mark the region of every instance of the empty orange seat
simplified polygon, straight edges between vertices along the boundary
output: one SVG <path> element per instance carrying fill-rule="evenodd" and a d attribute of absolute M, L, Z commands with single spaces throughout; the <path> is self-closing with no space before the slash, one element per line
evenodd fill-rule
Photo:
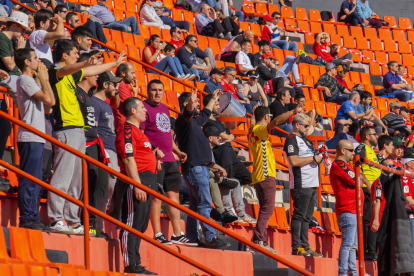
<path fill-rule="evenodd" d="M 375 75 L 379 76 L 383 75 L 381 73 L 381 68 L 379 64 L 374 62 L 371 62 L 369 66 L 370 72 L 371 75 Z"/>
<path fill-rule="evenodd" d="M 369 38 L 378 38 L 377 34 L 377 30 L 374 28 L 365 28 L 363 29 L 364 31 L 364 37 L 368 39 Z"/>
<path fill-rule="evenodd" d="M 336 26 L 337 28 L 337 34 L 342 36 L 345 37 L 349 36 L 349 32 L 348 27 L 347 25 L 338 25 Z"/>
<path fill-rule="evenodd" d="M 290 230 L 290 227 L 287 221 L 287 217 L 285 208 L 283 207 L 275 207 L 275 214 L 278 227 L 279 230 Z"/>
<path fill-rule="evenodd" d="M 323 223 L 325 228 L 328 232 L 329 233 L 337 235 L 341 234 L 340 233 L 340 231 L 334 216 L 334 213 L 330 212 L 322 212 Z"/>
<path fill-rule="evenodd" d="M 398 52 L 403 53 L 411 53 L 411 49 L 410 42 L 406 41 L 399 41 L 398 44 Z"/>
<path fill-rule="evenodd" d="M 355 38 L 365 37 L 364 36 L 364 35 L 361 27 L 350 26 L 351 36 Z"/>
<path fill-rule="evenodd" d="M 322 31 L 322 27 L 321 23 L 317 22 L 310 22 L 310 30 L 313 34 L 317 33 L 321 33 Z"/>
<path fill-rule="evenodd" d="M 280 5 L 274 4 L 268 4 L 269 15 L 271 15 L 275 12 L 276 12 L 280 13 L 279 6 Z"/>
<path fill-rule="evenodd" d="M 369 73 L 362 73 L 361 71 L 360 75 L 360 79 L 362 84 L 367 85 L 371 85 L 370 77 Z"/>
<path fill-rule="evenodd" d="M 392 30 L 393 38 L 394 41 L 405 41 L 406 39 L 405 35 L 405 31 L 401 30 Z"/>
<path fill-rule="evenodd" d="M 414 42 L 414 31 L 411 30 L 406 32 L 407 34 L 407 40 L 412 43 Z"/>
<path fill-rule="evenodd" d="M 355 41 L 354 37 L 350 36 L 346 36 L 348 37 L 343 37 L 343 46 L 346 48 L 354 49 L 356 48 Z"/>
<path fill-rule="evenodd" d="M 361 81 L 360 77 L 359 72 L 350 71 L 349 74 L 350 80 L 354 83 L 360 83 Z"/>
<path fill-rule="evenodd" d="M 388 52 L 397 52 L 396 42 L 392 40 L 384 40 L 384 50 Z"/>
<path fill-rule="evenodd" d="M 116 30 L 110 29 L 111 40 L 115 42 L 122 42 L 123 40 L 121 33 L 121 32 Z"/>
<path fill-rule="evenodd" d="M 308 21 L 306 21 L 298 20 L 297 23 L 297 27 L 301 30 L 305 32 L 310 32 L 309 25 Z"/>
<path fill-rule="evenodd" d="M 305 42 L 306 44 L 310 44 L 313 45 L 315 40 L 314 37 L 315 36 L 311 34 L 311 35 L 305 33 Z M 313 31 L 312 33 L 314 33 Z"/>
<path fill-rule="evenodd" d="M 388 60 L 387 62 L 387 54 L 384 52 L 375 52 L 375 60 L 382 63 L 387 64 Z"/>
<path fill-rule="evenodd" d="M 285 26 L 285 30 L 288 31 L 294 32 L 297 31 L 295 27 L 296 27 L 296 23 L 294 19 L 289 18 L 285 18 L 284 20 Z"/>
<path fill-rule="evenodd" d="M 369 39 L 370 45 L 370 50 L 373 51 L 383 51 L 382 43 L 380 39 L 376 38 L 371 38 Z"/>
<path fill-rule="evenodd" d="M 323 31 L 328 34 L 331 35 L 335 35 L 336 33 L 335 29 L 335 25 L 334 25 L 330 23 L 324 23 L 322 24 L 323 28 Z"/>
<path fill-rule="evenodd" d="M 309 92 L 310 94 L 310 99 L 313 101 L 315 101 L 315 104 L 320 101 L 324 99 L 322 99 L 321 100 L 320 95 L 318 90 L 316 89 L 311 88 Z"/>
<path fill-rule="evenodd" d="M 382 29 L 378 29 L 379 38 L 381 39 L 381 40 L 392 39 L 391 37 L 391 33 L 389 29 L 388 29 L 380 28 Z"/>
<path fill-rule="evenodd" d="M 330 36 L 330 41 L 334 44 L 342 45 L 342 40 L 340 35 L 334 35 L 336 34 Z"/>
<path fill-rule="evenodd" d="M 171 82 L 169 78 L 165 76 L 160 75 L 159 78 L 159 79 L 164 85 L 164 89 L 167 90 L 171 90 Z"/>
<path fill-rule="evenodd" d="M 298 65 L 299 73 L 305 75 L 310 75 L 310 71 L 309 69 L 310 65 L 306 63 L 301 63 Z"/>
<path fill-rule="evenodd" d="M 387 27 L 392 28 L 396 28 L 397 26 L 396 21 L 394 16 L 385 16 L 384 15 L 383 20 L 389 23 L 389 26 Z"/>
<path fill-rule="evenodd" d="M 127 48 L 125 44 L 121 42 L 115 42 L 115 48 L 120 51 L 124 51 L 122 52 L 127 53 Z"/>
<path fill-rule="evenodd" d="M 405 30 L 412 29 L 412 25 L 410 19 L 410 18 L 403 17 L 399 17 L 398 23 L 400 28 Z"/>
<path fill-rule="evenodd" d="M 295 9 L 295 16 L 296 14 L 295 18 L 299 20 L 309 20 L 308 16 L 307 15 L 306 9 L 297 7 Z"/>
<path fill-rule="evenodd" d="M 369 50 L 368 40 L 364 37 L 358 37 L 360 38 L 356 38 L 356 48 L 360 50 Z"/>
<path fill-rule="evenodd" d="M 395 61 L 399 64 L 401 64 L 402 60 L 401 62 L 401 55 L 398 53 L 389 53 L 388 56 L 388 61 Z"/>
<path fill-rule="evenodd" d="M 268 15 L 268 10 L 266 6 L 266 3 L 257 3 L 255 4 L 256 16 L 259 17 L 263 17 L 267 15 Z"/>
<path fill-rule="evenodd" d="M 281 17 L 284 18 L 292 18 L 292 19 L 294 18 L 293 11 L 291 7 L 283 6 L 281 8 Z"/>
<path fill-rule="evenodd" d="M 412 54 L 402 54 L 402 64 L 406 66 L 414 66 L 414 58 Z"/>

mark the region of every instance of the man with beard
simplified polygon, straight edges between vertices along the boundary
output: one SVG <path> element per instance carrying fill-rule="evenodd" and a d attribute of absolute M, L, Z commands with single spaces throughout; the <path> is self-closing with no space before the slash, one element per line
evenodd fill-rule
<path fill-rule="evenodd" d="M 133 65 L 129 62 L 125 62 L 118 66 L 115 74 L 117 78 L 118 77 L 122 78 L 122 82 L 120 82 L 119 87 L 119 93 L 116 97 L 111 99 L 111 105 L 113 109 L 115 116 L 115 129 L 118 130 L 121 125 L 125 122 L 125 116 L 123 112 L 123 103 L 127 98 L 132 97 L 137 97 L 138 93 L 138 83 L 136 82 L 135 69 Z M 133 84 L 135 80 L 135 85 Z"/>
<path fill-rule="evenodd" d="M 229 189 L 223 185 L 219 185 L 224 208 L 230 214 L 238 217 L 238 222 L 242 222 L 255 224 L 257 221 L 245 213 L 245 206 L 242 198 L 241 185 L 250 184 L 252 181 L 251 174 L 244 164 L 239 161 L 230 143 L 234 140 L 234 138 L 229 129 L 224 126 L 223 123 L 213 117 L 219 115 L 219 101 L 216 101 L 214 105 L 209 119 L 203 128 L 214 127 L 220 131 L 220 140 L 218 144 L 216 139 L 210 140 L 210 142 L 215 160 L 215 162 L 226 170 L 228 178 L 234 178 L 240 181 L 240 185 L 233 189 Z M 206 106 L 212 98 L 211 94 L 204 96 L 203 105 Z M 233 214 L 233 206 L 235 210 L 237 214 Z"/>

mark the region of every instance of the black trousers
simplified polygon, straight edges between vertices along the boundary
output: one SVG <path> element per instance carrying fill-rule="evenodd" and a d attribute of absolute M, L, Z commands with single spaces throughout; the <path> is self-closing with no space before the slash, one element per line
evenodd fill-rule
<path fill-rule="evenodd" d="M 243 185 L 252 183 L 251 173 L 250 172 L 242 162 L 237 162 L 237 163 L 224 167 L 227 173 L 227 177 L 230 178 L 234 178 L 240 181 L 240 184 Z"/>
<path fill-rule="evenodd" d="M 43 157 L 42 170 L 42 181 L 47 182 L 47 181 L 52 174 L 51 168 L 53 160 L 53 152 L 52 150 L 44 149 Z M 40 193 L 39 191 L 38 198 L 37 209 L 39 210 L 40 205 L 40 201 L 43 193 L 47 193 L 44 188 L 41 188 Z"/>
<path fill-rule="evenodd" d="M 364 200 L 363 211 L 363 227 L 364 249 L 364 253 L 367 254 L 372 255 L 376 253 L 376 235 L 375 233 L 371 231 L 370 227 L 371 213 L 371 196 L 369 192 L 367 187 L 362 187 L 365 198 Z"/>
<path fill-rule="evenodd" d="M 147 229 L 150 217 L 150 209 L 152 198 L 153 197 L 147 194 L 147 201 L 141 202 L 137 200 L 134 193 L 133 186 L 129 186 L 123 197 L 121 218 L 122 222 L 140 232 L 144 233 Z M 119 240 L 120 238 L 122 252 L 124 259 L 124 263 L 125 267 L 129 266 L 140 265 L 141 261 L 139 251 L 141 239 L 126 231 L 121 230 Z M 143 172 L 139 173 L 141 183 L 153 189 L 155 189 L 157 181 L 157 175 L 150 172 Z M 118 179 L 116 185 L 120 182 L 124 183 Z"/>
<path fill-rule="evenodd" d="M 305 251 L 309 250 L 308 236 L 309 224 L 314 212 L 314 208 L 316 204 L 316 188 L 301 188 L 297 189 L 291 189 L 291 195 L 293 202 L 294 211 L 291 220 L 292 249 L 295 251 L 300 247 L 303 247 Z"/>
<path fill-rule="evenodd" d="M 277 94 L 277 90 L 278 91 L 282 88 L 284 88 L 284 79 L 282 77 L 279 77 L 272 79 L 273 94 Z"/>
<path fill-rule="evenodd" d="M 93 207 L 98 209 L 100 203 L 105 194 L 108 187 L 108 173 L 88 163 L 88 176 L 89 198 L 89 205 Z M 102 162 L 100 155 L 100 151 L 99 146 L 100 145 L 97 144 L 86 147 L 86 154 L 96 160 Z M 93 213 L 89 213 L 89 226 L 95 228 L 95 223 L 96 217 Z M 83 209 L 81 209 L 81 213 L 80 217 L 83 224 Z M 83 198 L 83 194 L 81 197 Z"/>

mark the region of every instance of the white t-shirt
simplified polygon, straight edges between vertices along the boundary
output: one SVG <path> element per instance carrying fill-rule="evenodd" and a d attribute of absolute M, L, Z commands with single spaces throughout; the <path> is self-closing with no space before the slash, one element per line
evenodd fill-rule
<path fill-rule="evenodd" d="M 272 33 L 277 35 L 276 37 L 271 39 L 272 43 L 274 41 L 276 41 L 280 40 L 280 35 L 281 31 L 278 29 L 277 29 Z M 273 29 L 277 27 L 278 26 L 272 23 L 273 24 L 269 27 L 268 25 L 267 28 L 268 26 L 271 32 L 272 32 Z"/>
<path fill-rule="evenodd" d="M 241 51 L 238 51 L 240 52 L 236 55 L 235 62 L 237 65 L 240 64 L 244 67 L 249 69 L 254 70 L 254 68 L 251 63 L 250 58 L 249 59 L 248 55 Z M 248 72 L 241 72 L 239 73 L 245 74 Z"/>
<path fill-rule="evenodd" d="M 52 63 L 53 63 L 53 58 L 51 49 L 48 43 L 44 41 L 44 37 L 48 32 L 44 30 L 37 30 L 33 32 L 32 32 L 29 38 L 30 43 L 30 47 L 34 49 L 39 59 L 44 58 L 48 60 Z"/>
<path fill-rule="evenodd" d="M 46 131 L 45 127 L 45 123 L 44 106 L 42 102 L 34 97 L 32 96 L 41 89 L 37 83 L 35 82 L 34 78 L 26 75 L 21 75 L 17 80 L 16 87 L 17 85 L 17 99 L 20 113 L 21 121 L 31 126 L 44 133 Z M 17 142 L 32 142 L 45 143 L 44 139 L 21 127 L 18 129 Z"/>

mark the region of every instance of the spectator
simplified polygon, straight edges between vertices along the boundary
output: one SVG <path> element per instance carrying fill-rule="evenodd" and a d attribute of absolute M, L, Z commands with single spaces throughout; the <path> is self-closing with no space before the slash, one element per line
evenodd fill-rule
<path fill-rule="evenodd" d="M 279 3 L 280 7 L 292 7 L 293 5 L 293 0 L 279 0 Z"/>
<path fill-rule="evenodd" d="M 286 40 L 281 39 L 284 35 L 285 37 L 285 32 L 282 27 L 278 25 L 280 22 L 281 17 L 280 13 L 276 12 L 273 12 L 271 17 L 269 16 L 265 16 L 266 20 L 263 20 L 266 24 L 264 29 L 266 30 L 267 28 L 266 34 L 264 39 L 266 39 L 270 41 L 270 46 L 273 48 L 281 49 L 286 50 L 290 50 L 294 52 L 297 52 L 298 48 L 297 44 L 294 42 L 290 42 Z"/>
<path fill-rule="evenodd" d="M 245 30 L 242 34 L 238 35 L 228 42 L 227 44 L 222 50 L 219 55 L 219 58 L 221 61 L 234 63 L 236 57 L 238 53 L 241 49 L 241 43 L 244 39 L 245 40 L 252 42 L 254 38 L 254 33 L 250 30 Z"/>
<path fill-rule="evenodd" d="M 88 18 L 87 22 L 82 26 L 84 27 L 89 28 L 93 35 L 91 37 L 101 42 L 106 44 L 108 42 L 106 37 L 103 31 L 102 25 L 97 22 L 92 20 Z M 80 26 L 79 21 L 80 23 L 78 15 L 74 12 L 70 12 L 66 15 L 66 19 L 65 26 L 68 26 L 74 29 Z M 101 49 L 100 45 L 92 41 L 92 45 L 91 48 L 94 49 Z M 72 31 L 68 29 L 65 30 L 71 34 L 72 34 Z"/>
<path fill-rule="evenodd" d="M 355 173 L 353 169 L 349 164 L 354 158 L 355 152 L 353 144 L 347 140 L 340 140 L 336 147 L 336 158 L 332 165 L 329 176 L 333 191 L 334 191 L 336 201 L 335 208 L 338 224 L 341 229 L 342 237 L 341 242 L 341 246 L 339 250 L 338 271 L 338 275 L 358 275 L 358 271 L 356 265 L 356 252 L 358 245 L 357 220 L 357 203 L 355 195 L 356 192 Z M 362 188 L 360 193 L 363 194 Z"/>
<path fill-rule="evenodd" d="M 383 26 L 380 20 L 376 18 L 373 18 L 377 16 L 372 10 L 369 5 L 369 1 L 367 0 L 357 0 L 356 3 L 356 12 L 362 20 L 364 25 L 366 26 L 370 26 L 374 28 L 379 29 Z"/>
<path fill-rule="evenodd" d="M 84 62 L 76 63 L 78 58 L 78 49 L 75 43 L 69 40 L 59 40 L 56 47 L 55 54 L 55 58 L 59 67 L 50 69 L 49 72 L 50 83 L 55 95 L 57 104 L 53 108 L 54 112 L 55 126 L 53 136 L 60 141 L 83 153 L 85 152 L 85 135 L 83 130 L 84 124 L 81 107 L 83 99 L 77 96 L 74 85 L 80 81 L 85 77 L 93 76 L 101 73 L 116 67 L 124 60 L 124 53 L 120 54 L 116 61 L 100 65 L 92 65 L 96 60 L 98 56 L 93 56 Z M 80 197 L 82 178 L 81 174 L 75 172 L 81 171 L 81 159 L 61 148 L 55 148 L 54 171 L 50 184 L 65 193 L 71 194 L 76 198 Z M 78 216 L 78 206 L 67 201 L 54 193 L 48 192 L 48 215 L 51 226 L 53 232 L 81 235 L 84 233 L 84 227 L 80 224 L 80 220 Z M 68 225 L 63 224 L 63 218 L 67 221 Z"/>
<path fill-rule="evenodd" d="M 345 80 L 345 78 L 347 74 L 348 71 L 344 66 L 340 65 L 337 68 L 337 74 L 335 77 L 338 83 L 340 84 L 351 92 L 356 91 L 357 91 L 358 85 L 356 85 L 352 88 L 349 88 Z M 332 51 L 334 45 L 336 45 L 335 43 L 333 46 L 332 44 L 331 51 Z"/>
<path fill-rule="evenodd" d="M 350 131 L 355 135 L 358 131 L 358 120 L 362 118 L 370 119 L 374 114 L 374 109 L 368 108 L 365 112 L 359 113 L 356 108 L 360 102 L 360 96 L 358 92 L 352 92 L 349 97 L 349 99 L 341 105 L 337 112 L 337 116 L 335 120 L 335 133 L 341 133 L 344 125 L 340 120 L 349 121 L 347 120 L 351 119 L 353 123 L 350 127 Z"/>
<path fill-rule="evenodd" d="M 214 10 L 214 9 L 207 4 L 202 4 L 200 7 L 200 13 L 196 16 L 195 20 L 195 24 L 197 29 L 198 34 L 211 37 L 217 37 L 221 39 L 231 40 L 235 36 L 239 33 L 239 26 L 227 17 L 222 20 L 222 22 L 218 19 Z"/>
<path fill-rule="evenodd" d="M 137 97 L 139 89 L 138 84 L 136 80 L 135 69 L 132 63 L 126 62 L 118 66 L 115 75 L 123 79 L 119 84 L 119 94 L 115 96 L 116 97 L 111 99 L 111 106 L 115 115 L 115 128 L 117 133 L 119 132 L 119 128 L 124 124 L 125 120 L 125 116 L 122 109 L 123 103 L 127 98 L 132 97 Z"/>
<path fill-rule="evenodd" d="M 236 76 L 236 69 L 233 67 L 229 66 L 224 69 L 224 70 L 222 79 L 220 83 L 223 88 L 224 93 L 225 92 L 229 92 L 232 96 L 234 98 L 241 104 L 245 107 L 247 113 L 253 114 L 252 113 L 252 107 L 248 98 L 242 99 L 238 96 L 238 91 L 236 91 L 235 86 L 234 88 L 233 82 Z"/>
<path fill-rule="evenodd" d="M 2 9 L 1 14 L 0 12 L 1 16 L 2 17 L 6 17 L 12 12 L 13 6 L 12 2 L 8 0 L 3 0 L 1 1 L 0 2 Z"/>
<path fill-rule="evenodd" d="M 411 130 L 411 125 L 409 116 L 410 112 L 411 111 L 407 108 L 403 106 L 400 109 L 400 116 L 403 118 L 408 130 Z"/>
<path fill-rule="evenodd" d="M 345 22 L 346 24 L 350 24 L 353 26 L 358 26 L 359 23 L 362 27 L 369 27 L 369 25 L 365 24 L 363 20 L 359 14 L 356 10 L 357 6 L 357 0 L 346 0 L 342 2 L 342 3 L 338 17 L 340 22 Z"/>
<path fill-rule="evenodd" d="M 257 69 L 257 67 L 262 64 L 262 55 L 265 54 L 269 54 L 270 52 L 270 46 L 269 48 L 270 43 L 268 40 L 262 39 L 258 42 L 259 50 L 259 52 L 255 53 L 252 58 L 251 61 L 252 64 L 256 71 Z"/>
<path fill-rule="evenodd" d="M 382 172 L 377 168 L 363 164 L 361 166 L 361 180 L 363 183 L 362 187 L 364 194 L 363 216 L 364 238 L 364 249 L 365 259 L 370 260 L 376 260 L 376 252 L 375 248 L 376 242 L 376 237 L 375 233 L 371 231 L 370 223 L 371 219 L 371 188 L 372 186 L 376 187 L 379 182 L 379 178 Z M 380 163 L 373 149 L 378 143 L 377 141 L 378 137 L 373 127 L 367 126 L 362 128 L 360 133 L 361 143 L 356 149 L 356 154 L 360 155 L 362 158 L 366 158 L 378 164 Z"/>
<path fill-rule="evenodd" d="M 153 8 L 155 9 L 156 13 L 165 25 L 167 25 L 171 27 L 176 27 L 183 30 L 188 34 L 190 25 L 190 23 L 186 21 L 177 21 L 172 19 L 171 16 L 172 15 L 171 10 L 170 10 L 166 7 L 162 1 L 157 1 L 153 2 Z"/>
<path fill-rule="evenodd" d="M 309 247 L 308 238 L 309 222 L 312 217 L 316 203 L 317 187 L 319 187 L 319 165 L 322 161 L 322 155 L 314 150 L 313 144 L 306 136 L 312 126 L 312 119 L 308 116 L 304 114 L 298 114 L 292 119 L 292 124 L 293 128 L 292 133 L 285 141 L 284 148 L 284 152 L 286 153 L 289 167 L 291 196 L 294 210 L 291 219 L 292 243 L 292 255 L 319 257 L 323 257 L 323 255 L 314 251 L 315 250 Z M 301 106 L 298 105 L 295 109 L 296 113 L 300 112 Z"/>
<path fill-rule="evenodd" d="M 298 65 L 306 56 L 305 54 L 301 54 L 296 57 L 290 56 L 286 56 L 283 64 L 277 71 L 276 77 L 283 77 L 285 81 L 285 86 L 292 88 L 291 84 L 290 86 L 291 81 L 288 75 L 292 72 L 295 81 L 295 85 L 299 87 L 308 87 L 308 85 L 306 85 L 301 82 L 300 83 L 300 78 L 298 69 Z"/>
<path fill-rule="evenodd" d="M 341 104 L 349 99 L 351 92 L 340 84 L 338 82 L 334 76 L 336 75 L 336 66 L 332 63 L 328 63 L 326 66 L 326 73 L 320 76 L 314 87 L 316 89 L 324 89 L 323 95 L 326 102 L 334 102 L 338 104 Z"/>
<path fill-rule="evenodd" d="M 372 99 L 372 94 L 366 91 L 362 91 L 360 94 L 360 102 L 356 108 L 357 113 L 362 113 L 366 112 L 373 107 L 371 107 Z M 388 135 L 388 132 L 386 127 L 380 119 L 375 115 L 375 110 L 370 120 L 374 123 L 373 124 L 378 136 L 382 136 L 383 130 L 386 135 Z"/>
<path fill-rule="evenodd" d="M 181 113 L 176 121 L 176 136 L 180 150 L 187 154 L 187 160 L 182 166 L 182 173 L 186 184 L 190 191 L 190 201 L 189 208 L 208 219 L 209 219 L 212 206 L 212 201 L 209 188 L 209 177 L 208 166 L 217 169 L 219 176 L 225 177 L 227 174 L 225 170 L 214 162 L 210 146 L 201 128 L 208 120 L 211 114 L 214 104 L 222 93 L 219 91 L 215 91 L 212 98 L 202 111 L 199 112 L 199 106 L 196 93 L 192 93 L 189 102 L 184 106 L 184 97 L 182 100 L 183 93 L 179 99 Z M 216 237 L 216 231 L 210 226 L 201 223 L 202 231 L 204 235 L 207 248 L 225 248 L 231 245 Z M 188 217 L 186 225 L 186 233 L 192 243 L 198 241 L 198 224 L 196 219 Z"/>
<path fill-rule="evenodd" d="M 315 33 L 314 38 L 315 36 L 315 41 L 312 48 L 314 53 L 328 63 L 332 63 L 336 65 L 337 66 L 342 65 L 346 66 L 345 67 L 349 72 L 350 68 L 351 67 L 349 66 L 353 64 L 352 58 L 352 54 L 351 53 L 347 53 L 347 54 L 341 57 L 337 58 L 332 57 L 329 50 L 328 44 L 330 41 L 330 37 L 327 33 L 323 32 L 321 33 Z"/>
<path fill-rule="evenodd" d="M 247 40 L 244 40 L 240 43 L 241 49 L 236 56 L 235 61 L 236 65 L 238 68 L 239 73 L 238 74 L 243 76 L 247 74 L 247 72 L 254 69 L 252 65 L 249 57 L 248 54 L 251 50 L 251 42 Z"/>
<path fill-rule="evenodd" d="M 389 128 L 388 132 L 392 133 L 396 131 L 401 132 L 402 136 L 407 137 L 409 134 L 409 132 L 403 118 L 399 116 L 401 105 L 397 102 L 393 102 L 389 104 L 390 110 L 390 112 L 385 115 L 382 119 L 383 124 Z M 391 128 L 391 132 L 390 131 Z"/>
<path fill-rule="evenodd" d="M 398 65 L 398 75 L 402 82 L 408 85 L 408 89 L 411 90 L 413 90 L 413 86 L 409 84 L 408 83 L 404 78 L 403 76 L 405 75 L 405 70 L 403 65 Z"/>
<path fill-rule="evenodd" d="M 144 106 L 147 111 L 146 116 L 146 120 L 140 124 L 140 127 L 154 147 L 160 149 L 165 156 L 159 160 L 162 162 L 161 169 L 157 174 L 157 183 L 162 185 L 167 197 L 175 202 L 179 203 L 179 192 L 182 184 L 181 175 L 178 164 L 174 156 L 174 153 L 183 164 L 187 158 L 186 153 L 180 151 L 172 140 L 170 122 L 170 113 L 167 107 L 161 103 L 164 96 L 164 86 L 162 82 L 158 80 L 153 80 L 147 84 L 148 98 L 144 103 Z M 167 211 L 173 227 L 173 233 L 171 237 L 171 241 L 167 240 L 161 230 L 160 222 L 161 208 L 161 200 L 154 198 L 151 203 L 151 212 L 150 219 L 154 234 L 154 239 L 163 244 L 171 244 L 171 243 L 197 246 L 197 243 L 191 243 L 185 234 L 181 231 L 180 220 L 180 211 L 167 204 Z"/>
<path fill-rule="evenodd" d="M 196 76 L 196 81 L 203 81 L 203 82 L 207 81 L 211 68 L 210 61 L 207 55 L 201 50 L 197 46 L 197 37 L 193 35 L 190 35 L 186 37 L 184 46 L 180 48 L 177 52 L 177 57 L 179 61 L 182 65 L 185 72 Z M 197 63 L 197 58 L 203 59 L 207 66 L 199 65 Z"/>
<path fill-rule="evenodd" d="M 183 79 L 185 80 L 191 76 L 190 74 L 185 75 L 184 72 L 179 72 L 179 69 L 177 67 L 177 63 L 181 63 L 178 58 L 166 57 L 161 60 L 161 55 L 160 55 L 163 45 L 158 35 L 151 35 L 151 36 L 143 51 L 143 61 L 148 64 L 155 68 L 168 74 L 171 72 L 173 76 L 179 79 Z M 159 74 L 152 69 L 146 68 L 147 73 L 152 73 Z"/>
<path fill-rule="evenodd" d="M 405 207 L 412 212 L 414 211 L 414 183 L 413 178 L 407 177 L 403 176 L 405 177 L 401 177 L 401 178 L 403 185 L 403 189 L 405 197 L 407 202 Z M 401 162 L 405 167 L 405 172 L 410 174 L 414 174 L 414 150 L 413 148 L 409 148 L 404 151 L 404 154 L 401 161 Z M 410 230 L 412 239 L 413 249 L 414 247 L 414 216 L 411 214 L 409 219 L 410 223 Z"/>
<path fill-rule="evenodd" d="M 66 16 L 68 12 L 68 10 L 66 6 L 67 5 L 60 4 L 56 6 L 53 13 L 56 14 L 64 20 L 66 20 Z"/>
<path fill-rule="evenodd" d="M 410 90 L 410 85 L 406 83 L 403 82 L 398 74 L 398 70 L 399 66 L 397 62 L 393 61 L 389 61 L 387 65 L 389 70 L 390 71 L 386 73 L 383 78 L 383 86 L 396 96 L 400 101 L 403 101 L 409 103 L 414 103 L 414 102 L 413 95 L 414 97 L 413 91 L 408 91 L 409 88 Z"/>
<path fill-rule="evenodd" d="M 229 13 L 228 8 L 229 4 L 227 0 L 196 0 L 193 2 L 196 2 L 196 10 L 201 13 L 201 9 L 203 4 L 206 4 L 213 8 L 218 8 L 216 9 L 222 10 L 225 16 L 229 16 Z"/>
<path fill-rule="evenodd" d="M 122 126 L 122 130 L 117 134 L 115 143 L 118 156 L 118 163 L 120 168 L 120 172 L 125 175 L 153 190 L 157 190 L 157 162 L 155 154 L 161 156 L 159 152 L 154 153 L 151 147 L 151 143 L 147 137 L 138 126 L 145 121 L 146 110 L 141 100 L 135 97 L 131 97 L 124 102 L 123 111 L 126 117 L 126 122 Z M 142 190 L 118 179 L 115 186 L 114 217 L 138 231 L 142 233 L 147 229 L 150 216 L 150 209 L 152 197 Z M 139 252 L 141 239 L 133 234 L 122 229 L 120 232 L 120 238 L 121 245 L 124 250 L 124 273 L 158 275 L 147 270 L 141 265 L 141 258 Z"/>
<path fill-rule="evenodd" d="M 217 68 L 213 68 L 210 72 L 210 80 L 208 80 L 205 86 L 203 91 L 209 93 L 209 94 L 213 94 L 214 91 L 218 89 L 222 91 L 223 93 L 223 88 L 220 83 L 223 75 L 222 71 L 218 70 Z M 204 99 L 206 97 L 205 95 Z"/>
<path fill-rule="evenodd" d="M 271 119 L 270 108 L 263 106 L 259 106 L 254 109 L 251 119 L 251 124 L 248 131 L 249 148 L 253 157 L 252 185 L 254 185 L 259 202 L 259 214 L 256 226 L 253 233 L 253 242 L 274 254 L 278 252 L 268 245 L 267 228 L 268 221 L 274 211 L 276 188 L 276 166 L 275 159 L 270 142 L 269 135 L 272 129 L 289 118 L 293 114 L 300 111 L 299 106 L 295 111 L 289 112 L 278 117 Z"/>
<path fill-rule="evenodd" d="M 249 99 L 250 103 L 253 107 L 257 105 L 262 106 L 268 106 L 268 101 L 266 96 L 264 93 L 263 89 L 259 83 L 258 82 L 259 75 L 257 71 L 253 70 L 247 73 L 247 77 L 249 77 L 248 81 L 243 84 L 244 88 L 243 94 Z"/>
<path fill-rule="evenodd" d="M 269 105 L 270 113 L 271 113 L 273 118 L 275 118 L 281 115 L 291 111 L 295 109 L 296 105 L 292 103 L 291 102 L 291 96 L 288 89 L 287 88 L 283 88 L 279 90 L 278 90 L 276 94 L 277 94 L 276 99 Z M 288 119 L 278 124 L 278 128 L 279 128 L 288 132 L 288 133 L 292 133 L 293 128 L 292 125 Z M 288 136 L 279 132 L 280 131 L 273 130 L 272 135 L 276 135 L 280 137 L 286 137 Z"/>
<path fill-rule="evenodd" d="M 165 54 L 161 54 L 161 59 L 163 59 L 167 57 L 171 57 L 172 58 L 176 61 L 176 55 L 174 46 L 170 44 L 166 44 L 163 50 Z M 183 68 L 180 62 L 175 62 L 176 65 L 179 72 L 184 72 L 183 69 Z M 194 74 L 190 74 L 190 75 L 186 80 L 192 81 L 196 76 Z"/>
<path fill-rule="evenodd" d="M 75 28 L 72 33 L 72 39 L 79 48 L 79 50 L 87 52 L 90 52 L 90 48 L 89 48 L 92 44 L 92 40 L 93 35 L 92 31 L 88 28 L 84 26 L 80 26 L 76 28 Z"/>
<path fill-rule="evenodd" d="M 393 147 L 392 151 L 386 159 L 387 160 L 391 160 L 394 167 L 399 167 L 401 170 L 403 166 L 402 165 L 400 162 L 402 157 L 404 153 L 404 144 L 399 136 L 395 136 L 391 139 L 393 139 Z"/>
<path fill-rule="evenodd" d="M 386 160 L 389 155 L 391 154 L 394 147 L 393 143 L 393 139 L 388 135 L 381 135 L 378 139 L 378 145 L 379 153 L 377 153 L 377 157 L 380 164 L 382 164 L 384 160 Z"/>
<path fill-rule="evenodd" d="M 276 94 L 278 90 L 284 87 L 286 83 L 283 77 L 276 77 L 277 70 L 279 67 L 279 61 L 274 56 L 268 53 L 262 55 L 262 61 L 260 65 L 256 69 L 259 75 L 259 79 L 258 82 L 265 90 L 267 82 L 269 87 L 267 94 Z"/>
<path fill-rule="evenodd" d="M 225 15 L 231 17 L 236 17 L 238 22 L 243 21 L 244 21 L 244 12 L 240 10 L 241 11 L 239 11 L 234 8 L 233 7 L 233 2 L 232 0 L 228 0 L 228 2 L 229 14 L 227 15 L 223 11 L 224 15 Z"/>
<path fill-rule="evenodd" d="M 48 9 L 49 4 L 52 4 L 51 0 L 35 0 L 34 3 L 35 1 L 35 6 L 37 10 L 38 11 L 42 9 Z M 56 2 L 54 0 L 53 3 L 54 1 L 54 6 L 56 6 Z M 52 6 L 52 10 L 54 9 L 53 5 L 50 6 Z"/>
<path fill-rule="evenodd" d="M 21 49 L 16 52 L 15 62 L 22 73 L 17 80 L 17 98 L 20 108 L 21 120 L 25 123 L 44 133 L 46 132 L 44 114 L 49 112 L 49 108 L 55 104 L 55 98 L 49 82 L 48 74 L 45 65 L 41 63 L 33 49 Z M 45 138 L 44 139 L 22 128 L 19 128 L 17 136 L 18 147 L 20 158 L 20 169 L 38 179 L 42 180 L 42 168 Z M 37 200 L 41 187 L 22 177 L 19 177 L 18 205 L 20 214 L 19 223 L 19 227 L 47 231 L 51 230 L 40 219 L 37 206 Z"/>
<path fill-rule="evenodd" d="M 110 11 L 106 5 L 106 0 L 98 0 L 96 5 L 93 6 L 85 13 L 91 15 L 97 19 L 94 20 L 99 20 L 101 24 L 106 26 L 107 28 L 112 29 L 118 30 L 122 32 L 127 32 L 129 26 L 131 29 L 131 33 L 136 35 L 140 35 L 139 26 L 138 28 L 137 19 L 133 16 L 132 16 L 118 22 L 115 17 L 111 11 Z"/>
<path fill-rule="evenodd" d="M 164 23 L 161 19 L 158 13 L 154 8 L 154 2 L 156 1 L 150 0 L 144 0 L 141 5 L 139 14 L 140 16 L 140 21 L 142 25 L 146 25 L 148 26 L 155 27 L 163 29 L 169 29 L 172 27 L 169 25 Z M 159 12 L 162 14 L 161 10 Z"/>

